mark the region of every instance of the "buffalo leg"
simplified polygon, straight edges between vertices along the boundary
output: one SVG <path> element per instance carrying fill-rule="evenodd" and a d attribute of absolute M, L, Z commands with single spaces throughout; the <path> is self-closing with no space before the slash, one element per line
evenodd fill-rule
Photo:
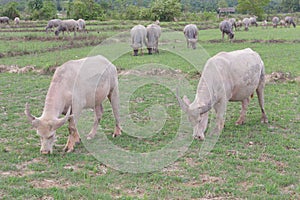
<path fill-rule="evenodd" d="M 113 138 L 114 137 L 121 135 L 120 119 L 119 108 L 119 95 L 118 86 L 116 86 L 111 92 L 108 97 L 111 104 L 115 120 L 116 124 L 115 129 L 113 134 Z"/>
<path fill-rule="evenodd" d="M 99 105 L 94 108 L 94 110 L 95 114 L 93 127 L 89 134 L 88 133 L 87 139 L 91 139 L 96 135 L 97 129 L 98 126 L 100 121 L 103 114 L 103 108 L 102 104 Z"/>
<path fill-rule="evenodd" d="M 64 149 L 64 151 L 68 152 L 72 152 L 74 149 L 75 144 L 81 143 L 80 142 L 80 137 L 77 129 L 75 123 L 74 118 L 73 116 L 69 118 L 69 125 L 68 127 L 69 131 L 69 135 L 67 143 Z"/>
<path fill-rule="evenodd" d="M 257 89 L 256 90 L 257 95 L 258 97 L 259 103 L 261 110 L 262 114 L 261 121 L 263 123 L 268 123 L 268 121 L 267 117 L 265 113 L 264 106 L 264 88 L 265 84 L 264 82 L 264 78 L 263 76 L 263 80 L 261 80 Z"/>
<path fill-rule="evenodd" d="M 247 108 L 250 102 L 250 98 L 245 98 L 247 99 L 242 100 L 242 108 L 241 110 L 239 119 L 237 120 L 235 124 L 237 125 L 241 125 L 245 123 L 245 118 L 247 110 Z"/>

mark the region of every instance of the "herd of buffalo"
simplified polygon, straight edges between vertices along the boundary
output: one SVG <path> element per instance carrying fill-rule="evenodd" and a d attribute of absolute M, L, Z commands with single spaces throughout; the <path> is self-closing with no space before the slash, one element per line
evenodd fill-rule
<path fill-rule="evenodd" d="M 55 136 L 56 130 L 68 121 L 69 123 L 69 137 L 64 151 L 70 152 L 74 150 L 75 144 L 80 142 L 80 137 L 76 126 L 78 122 L 80 114 L 83 109 L 90 108 L 94 109 L 94 124 L 86 139 L 92 139 L 96 134 L 98 125 L 103 113 L 103 101 L 108 98 L 112 106 L 115 119 L 115 128 L 113 136 L 121 135 L 121 126 L 119 108 L 119 99 L 118 74 L 115 66 L 103 56 L 100 55 L 92 57 L 88 57 L 77 60 L 68 61 L 57 69 L 54 74 L 47 93 L 42 115 L 38 118 L 31 114 L 28 102 L 25 107 L 25 113 L 29 121 L 36 130 L 41 139 L 41 153 L 45 154 L 52 153 L 55 140 Z M 242 102 L 242 107 L 240 116 L 236 123 L 237 125 L 245 123 L 246 110 L 252 96 L 256 92 L 258 97 L 260 109 L 262 114 L 261 119 L 261 123 L 269 123 L 264 108 L 264 97 L 265 75 L 264 63 L 258 53 L 249 48 L 228 52 L 221 52 L 210 58 L 206 63 L 203 69 L 201 77 L 198 84 L 194 101 L 190 101 L 185 95 L 182 99 L 177 93 L 176 96 L 181 109 L 188 115 L 190 121 L 193 126 L 193 134 L 194 138 L 203 140 L 205 131 L 208 123 L 208 114 L 211 109 L 216 110 L 216 130 L 221 132 L 224 126 L 226 109 L 228 101 L 238 101 Z M 132 28 L 130 32 L 131 38 L 131 46 L 133 49 L 133 55 L 137 56 L 139 50 L 145 45 L 148 50 L 148 54 L 158 53 L 158 41 L 161 34 L 161 29 L 159 20 L 146 27 L 142 25 L 137 25 Z M 46 33 L 51 29 L 56 28 L 55 35 L 65 31 L 69 32 L 86 31 L 85 26 L 85 21 L 81 19 L 77 20 L 64 20 L 54 19 L 49 21 L 46 27 Z M 230 40 L 234 38 L 233 28 L 237 29 L 244 25 L 246 32 L 251 24 L 257 26 L 256 17 L 252 17 L 241 20 L 227 19 L 221 22 L 219 26 L 222 33 L 223 40 L 226 33 Z M 194 24 L 189 24 L 184 27 L 183 31 L 187 43 L 187 47 L 195 49 L 198 37 L 198 27 Z M 279 25 L 289 26 L 291 25 L 296 26 L 292 17 L 286 17 L 283 22 L 278 17 L 274 17 L 272 21 L 274 29 Z M 0 23 L 9 23 L 8 17 L 0 17 Z M 266 26 L 268 22 L 264 21 L 261 26 Z M 15 23 L 19 23 L 19 19 L 14 19 Z M 59 118 L 62 113 L 66 117 Z M 97 74 L 101 76 L 94 78 Z"/>

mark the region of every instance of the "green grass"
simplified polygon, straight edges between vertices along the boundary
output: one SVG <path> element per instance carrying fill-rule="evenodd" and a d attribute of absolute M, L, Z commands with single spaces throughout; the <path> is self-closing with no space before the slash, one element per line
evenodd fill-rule
<path fill-rule="evenodd" d="M 300 129 L 299 82 L 291 81 L 268 83 L 265 89 L 265 108 L 269 121 L 267 125 L 259 123 L 261 115 L 256 95 L 252 99 L 247 112 L 246 125 L 234 126 L 240 112 L 240 103 L 229 103 L 227 109 L 225 127 L 212 151 L 205 157 L 199 157 L 202 142 L 193 141 L 185 154 L 168 166 L 150 173 L 128 173 L 120 171 L 95 158 L 84 140 L 85 134 L 89 131 L 91 120 L 82 123 L 86 126 L 81 133 L 83 143 L 75 147 L 75 152 L 67 154 L 62 150 L 67 140 L 68 134 L 66 125 L 57 130 L 58 140 L 54 148 L 54 153 L 48 156 L 40 155 L 39 137 L 31 127 L 24 115 L 25 102 L 30 102 L 32 115 L 40 116 L 52 74 L 42 75 L 34 73 L 18 74 L 0 73 L 0 199 L 45 199 L 49 198 L 60 199 L 192 199 L 209 198 L 232 199 L 300 199 L 299 173 Z M 163 32 L 160 54 L 132 57 L 129 45 L 127 51 L 113 62 L 122 72 L 150 64 L 154 66 L 168 66 L 174 69 L 179 69 L 192 86 L 195 92 L 199 77 L 197 72 L 208 57 L 220 51 L 228 51 L 250 47 L 260 54 L 265 64 L 267 74 L 277 71 L 290 72 L 293 77 L 300 77 L 300 43 L 296 42 L 300 29 L 270 29 L 266 30 L 259 28 L 251 28 L 249 32 L 236 32 L 237 39 L 246 41 L 230 43 L 210 40 L 220 40 L 221 34 L 217 29 L 199 31 L 198 49 L 194 51 L 185 48 L 185 42 L 182 32 Z M 166 146 L 175 138 L 180 120 L 180 110 L 173 91 L 155 82 L 140 87 L 133 92 L 128 101 L 130 105 L 129 111 L 135 123 L 140 126 L 151 124 L 150 115 L 147 110 L 155 104 L 163 105 L 167 114 L 164 127 L 152 136 L 146 138 L 134 137 L 131 132 L 123 132 L 122 137 L 112 138 L 114 122 L 109 103 L 105 101 L 103 118 L 101 122 L 101 129 L 108 140 L 122 149 L 130 152 L 141 153 L 154 152 Z M 78 48 L 63 49 L 51 52 L 39 52 L 51 44 L 31 40 L 19 45 L 16 49 L 36 51 L 36 54 L 0 58 L 0 65 L 34 66 L 47 69 L 52 66 L 58 66 L 68 60 L 81 58 L 87 55 L 102 52 L 110 56 L 119 51 L 114 44 L 99 47 L 89 46 Z M 101 25 L 111 27 L 121 22 L 87 22 L 94 26 Z M 254 42 L 251 40 L 271 40 L 269 39 L 284 40 L 283 43 Z M 119 78 L 123 88 L 132 86 L 125 84 L 127 76 L 121 74 Z M 23 34 L 9 33 L 5 37 L 12 35 L 22 41 Z M 139 22 L 122 22 L 128 27 Z M 64 45 L 70 41 L 61 40 L 57 45 Z M 112 34 L 112 28 L 102 34 Z M 39 33 L 38 37 L 49 37 L 43 33 Z M 177 43 L 171 44 L 163 42 L 174 41 L 178 39 Z M 98 133 L 95 139 L 101 139 L 102 135 Z M 110 157 L 114 157 L 119 154 L 111 152 Z M 167 28 L 173 24 L 162 23 Z M 41 26 L 44 22 L 38 22 L 35 24 Z M 179 23 L 181 28 L 185 23 Z M 94 31 L 91 35 L 98 35 Z M 87 111 L 88 118 L 91 112 Z M 186 91 L 181 89 L 181 94 Z M 28 35 L 33 33 L 23 33 Z"/>

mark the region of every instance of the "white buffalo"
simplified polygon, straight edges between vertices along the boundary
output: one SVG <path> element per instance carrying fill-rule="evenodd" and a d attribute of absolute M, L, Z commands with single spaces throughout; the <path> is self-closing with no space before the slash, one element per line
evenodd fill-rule
<path fill-rule="evenodd" d="M 209 109 L 210 111 L 213 107 L 216 112 L 216 116 L 217 130 L 221 132 L 224 126 L 225 120 L 225 113 L 228 101 L 242 101 L 242 108 L 239 119 L 236 122 L 237 125 L 245 123 L 245 116 L 247 107 L 254 92 L 256 91 L 259 101 L 260 108 L 262 113 L 261 122 L 266 123 L 268 122 L 264 107 L 264 95 L 265 77 L 264 64 L 258 53 L 249 48 L 230 52 L 223 52 L 219 53 L 208 60 L 205 66 L 197 88 L 196 96 L 193 102 L 190 102 L 186 96 L 184 96 L 183 100 L 177 95 L 178 101 L 183 111 L 187 113 L 193 126 L 193 137 L 202 140 L 204 139 L 204 133 L 207 127 Z"/>
<path fill-rule="evenodd" d="M 55 72 L 49 87 L 46 97 L 43 112 L 40 117 L 35 117 L 30 113 L 29 104 L 26 104 L 25 113 L 31 124 L 36 129 L 41 141 L 41 146 L 40 153 L 45 154 L 52 153 L 53 146 L 55 141 L 56 130 L 69 121 L 69 137 L 64 150 L 70 152 L 74 150 L 74 145 L 80 142 L 80 137 L 76 125 L 82 110 L 88 108 L 93 108 L 95 113 L 94 124 L 88 136 L 88 140 L 95 136 L 99 122 L 103 113 L 103 109 L 102 102 L 108 97 L 112 106 L 113 111 L 116 123 L 114 134 L 113 136 L 117 136 L 121 134 L 119 111 L 119 101 L 118 80 L 116 67 L 105 58 L 99 55 L 100 56 L 89 57 L 78 60 L 69 61 L 58 68 Z M 65 117 L 59 118 L 61 114 L 66 114 Z"/>

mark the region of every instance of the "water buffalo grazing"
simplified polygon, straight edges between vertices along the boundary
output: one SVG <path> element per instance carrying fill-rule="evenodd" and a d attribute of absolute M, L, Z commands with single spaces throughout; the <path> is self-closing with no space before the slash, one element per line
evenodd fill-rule
<path fill-rule="evenodd" d="M 288 28 L 289 26 L 290 28 L 291 23 L 295 29 L 296 27 L 296 25 L 292 17 L 288 16 L 286 17 L 285 18 L 285 22 Z"/>
<path fill-rule="evenodd" d="M 14 20 L 15 25 L 19 25 L 20 21 L 20 18 L 19 17 L 15 17 Z"/>
<path fill-rule="evenodd" d="M 86 25 L 85 20 L 81 19 L 79 19 L 77 20 L 78 26 L 78 31 L 83 32 L 87 32 L 85 28 Z"/>
<path fill-rule="evenodd" d="M 229 39 L 232 40 L 234 38 L 234 34 L 232 30 L 232 25 L 229 21 L 225 20 L 223 21 L 219 24 L 219 27 L 222 33 L 222 40 L 224 40 L 224 35 L 227 34 Z"/>
<path fill-rule="evenodd" d="M 191 48 L 196 49 L 196 45 L 198 40 L 198 29 L 196 25 L 194 24 L 189 24 L 184 27 L 183 32 L 185 36 L 187 44 L 187 45 L 188 48 L 193 47 Z"/>
<path fill-rule="evenodd" d="M 262 28 L 268 28 L 268 24 L 267 20 L 264 20 L 261 25 L 262 25 Z"/>
<path fill-rule="evenodd" d="M 279 18 L 276 16 L 272 18 L 272 20 L 273 28 L 277 28 L 277 27 L 279 23 Z"/>
<path fill-rule="evenodd" d="M 240 26 L 241 28 L 243 24 L 241 20 L 238 20 L 236 23 L 236 30 L 239 30 L 240 28 Z"/>
<path fill-rule="evenodd" d="M 177 99 L 183 111 L 187 113 L 193 126 L 193 136 L 198 139 L 203 140 L 208 121 L 208 111 L 213 108 L 216 112 L 216 130 L 221 132 L 224 126 L 226 109 L 228 101 L 242 101 L 242 107 L 239 119 L 236 121 L 236 125 L 240 125 L 245 123 L 245 118 L 247 107 L 254 92 L 256 91 L 258 98 L 262 114 L 261 121 L 263 123 L 269 123 L 264 108 L 264 96 L 265 76 L 264 65 L 258 53 L 249 48 L 246 49 L 229 52 L 221 52 L 211 58 L 206 63 L 202 75 L 198 84 L 196 95 L 194 101 L 191 103 L 185 95 L 182 100 L 179 96 L 177 91 Z"/>
<path fill-rule="evenodd" d="M 283 20 L 280 20 L 279 25 L 280 23 L 281 28 L 284 27 L 288 26 L 287 25 L 285 21 L 286 20 L 281 19 Z"/>
<path fill-rule="evenodd" d="M 74 19 L 71 19 L 67 20 L 62 20 L 58 27 L 57 28 L 55 32 L 55 35 L 58 36 L 60 32 L 63 32 L 63 35 L 65 31 L 69 32 L 67 33 L 74 32 L 74 36 L 76 36 L 76 33 L 78 30 L 79 29 L 77 21 L 74 20 Z"/>
<path fill-rule="evenodd" d="M 244 18 L 242 22 L 243 22 L 245 29 L 245 31 L 248 31 L 249 30 L 250 20 L 249 18 Z"/>
<path fill-rule="evenodd" d="M 255 16 L 251 17 L 250 18 L 250 24 L 251 26 L 255 25 L 257 27 L 258 26 L 256 18 L 257 20 L 257 17 Z"/>
<path fill-rule="evenodd" d="M 143 56 L 143 45 L 147 46 L 146 38 L 147 34 L 147 30 L 146 30 L 145 26 L 141 25 L 137 25 L 133 27 L 130 32 L 131 36 L 131 42 L 132 40 L 131 46 L 133 49 L 134 56 L 138 56 L 138 50 L 141 49 L 141 53 Z"/>
<path fill-rule="evenodd" d="M 45 154 L 52 153 L 55 140 L 55 136 L 56 130 L 69 121 L 68 129 L 69 131 L 69 135 L 67 143 L 64 149 L 67 153 L 73 151 L 75 144 L 80 142 L 80 138 L 77 127 L 79 116 L 82 110 L 88 108 L 92 108 L 95 113 L 93 126 L 88 136 L 88 140 L 94 137 L 96 133 L 98 125 L 103 113 L 103 102 L 107 96 L 110 101 L 115 119 L 116 124 L 113 136 L 117 136 L 121 134 L 119 111 L 119 101 L 118 80 L 116 67 L 105 58 L 99 55 L 97 56 L 84 58 L 79 60 L 74 60 L 66 62 L 55 71 L 46 96 L 43 112 L 40 117 L 33 116 L 30 112 L 29 104 L 27 102 L 25 108 L 25 113 L 28 119 L 39 135 L 41 140 L 41 146 L 40 153 Z M 65 117 L 59 118 L 60 114 L 66 114 Z"/>
<path fill-rule="evenodd" d="M 52 30 L 54 28 L 58 27 L 60 24 L 62 20 L 58 19 L 51 19 L 53 20 L 49 20 L 46 27 L 45 28 L 47 34 L 48 32 L 48 30 Z"/>
<path fill-rule="evenodd" d="M 158 46 L 158 41 L 161 34 L 161 27 L 159 25 L 155 24 L 151 24 L 146 27 L 147 32 L 147 36 L 146 34 L 147 40 L 147 44 L 148 54 L 152 54 L 152 52 L 157 53 L 159 53 Z"/>
<path fill-rule="evenodd" d="M 236 19 L 235 18 L 231 18 L 228 20 L 232 25 L 232 31 L 234 27 L 236 31 L 237 26 L 236 23 Z"/>
<path fill-rule="evenodd" d="M 1 23 L 6 24 L 4 23 L 9 24 L 9 18 L 5 16 L 4 17 L 0 17 L 0 24 L 3 24 Z"/>

